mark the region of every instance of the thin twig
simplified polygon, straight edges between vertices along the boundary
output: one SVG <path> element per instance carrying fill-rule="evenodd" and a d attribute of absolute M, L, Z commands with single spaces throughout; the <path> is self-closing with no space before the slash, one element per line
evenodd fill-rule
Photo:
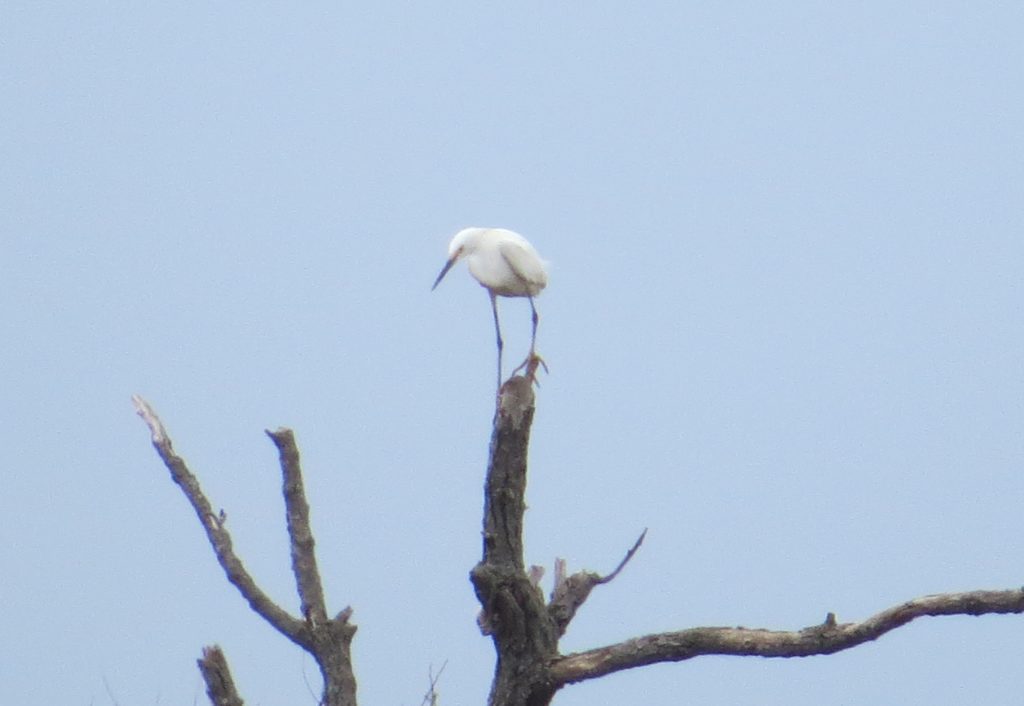
<path fill-rule="evenodd" d="M 306 687 L 310 697 L 312 704 L 320 704 L 320 699 L 316 694 L 309 680 L 308 673 L 306 669 L 306 656 L 304 652 L 302 657 L 301 674 L 302 672 L 303 681 Z"/>
<path fill-rule="evenodd" d="M 110 699 L 113 706 L 120 706 L 120 705 L 114 694 L 108 681 L 105 675 L 102 675 L 102 681 L 107 695 Z"/>
<path fill-rule="evenodd" d="M 609 574 L 598 580 L 596 584 L 605 584 L 610 582 L 617 576 L 636 553 L 642 544 L 649 529 L 645 528 L 634 544 L 616 568 Z"/>
<path fill-rule="evenodd" d="M 439 696 L 436 690 L 436 686 L 447 665 L 448 661 L 447 658 L 435 676 L 433 673 L 432 667 L 428 668 L 429 687 L 421 702 L 421 706 L 437 706 Z"/>

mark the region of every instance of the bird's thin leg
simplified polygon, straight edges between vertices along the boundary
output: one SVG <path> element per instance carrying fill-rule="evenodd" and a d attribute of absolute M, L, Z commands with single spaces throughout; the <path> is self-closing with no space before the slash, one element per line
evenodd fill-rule
<path fill-rule="evenodd" d="M 528 355 L 524 361 L 513 371 L 513 375 L 521 370 L 525 370 L 527 377 L 534 379 L 534 374 L 538 366 L 542 366 L 546 372 L 548 370 L 547 366 L 541 357 L 536 354 L 535 349 L 536 334 L 539 317 L 532 297 L 527 297 L 531 306 L 531 318 L 532 322 L 531 343 L 530 349 Z"/>
<path fill-rule="evenodd" d="M 496 301 L 498 297 L 492 292 L 489 291 L 496 333 L 497 353 L 497 377 L 498 387 L 501 387 L 502 356 L 503 342 L 501 334 Z"/>
<path fill-rule="evenodd" d="M 537 328 L 539 319 L 532 296 L 528 297 L 531 308 L 532 316 L 532 323 L 531 342 L 529 358 L 532 359 L 535 355 L 535 345 Z"/>

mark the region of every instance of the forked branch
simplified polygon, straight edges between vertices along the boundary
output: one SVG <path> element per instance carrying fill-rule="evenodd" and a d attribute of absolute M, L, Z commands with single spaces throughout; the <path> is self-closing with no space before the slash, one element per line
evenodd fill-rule
<path fill-rule="evenodd" d="M 169 471 L 174 482 L 178 485 L 193 508 L 228 579 L 236 587 L 252 608 L 256 612 L 280 632 L 298 645 L 305 647 L 309 644 L 310 637 L 304 622 L 295 618 L 279 606 L 261 590 L 234 551 L 231 537 L 226 527 L 222 512 L 214 513 L 212 506 L 200 487 L 198 480 L 191 472 L 183 459 L 174 452 L 172 443 L 162 423 L 152 408 L 144 399 L 135 395 L 132 400 L 138 414 L 145 421 L 151 432 L 153 446 Z"/>
<path fill-rule="evenodd" d="M 346 607 L 333 618 L 328 618 L 314 550 L 315 543 L 310 526 L 309 507 L 305 497 L 298 451 L 292 432 L 286 428 L 267 433 L 279 450 L 292 562 L 303 618 L 294 617 L 271 600 L 256 584 L 234 552 L 230 535 L 225 526 L 223 513 L 216 513 L 182 458 L 175 453 L 170 439 L 162 423 L 150 405 L 139 396 L 132 397 L 135 408 L 150 429 L 154 447 L 197 514 L 218 560 L 231 583 L 235 585 L 254 610 L 285 636 L 309 652 L 317 663 L 323 678 L 323 695 L 320 702 L 326 706 L 356 706 L 356 684 L 351 663 L 350 645 L 357 628 L 349 623 L 352 608 Z M 199 665 L 207 682 L 209 695 L 215 706 L 238 706 L 241 701 L 234 692 L 233 683 L 226 691 L 223 675 L 230 679 L 223 653 L 217 648 L 205 651 Z"/>

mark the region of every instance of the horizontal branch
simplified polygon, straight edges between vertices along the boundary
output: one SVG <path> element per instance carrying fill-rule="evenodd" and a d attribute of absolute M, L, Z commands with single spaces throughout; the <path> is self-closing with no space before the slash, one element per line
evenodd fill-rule
<path fill-rule="evenodd" d="M 859 623 L 837 624 L 831 613 L 823 624 L 796 631 L 776 631 L 735 627 L 705 627 L 645 636 L 620 643 L 557 658 L 551 664 L 550 675 L 557 687 L 599 677 L 615 672 L 656 663 L 679 661 L 707 655 L 779 657 L 802 657 L 835 653 L 873 640 L 917 618 L 926 616 L 1024 613 L 1024 589 L 1002 591 L 979 591 L 923 596 L 885 610 Z"/>

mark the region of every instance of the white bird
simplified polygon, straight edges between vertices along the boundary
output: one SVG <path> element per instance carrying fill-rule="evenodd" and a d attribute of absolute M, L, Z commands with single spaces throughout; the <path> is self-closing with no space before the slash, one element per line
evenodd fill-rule
<path fill-rule="evenodd" d="M 489 293 L 495 325 L 498 353 L 498 383 L 500 388 L 503 344 L 498 316 L 496 300 L 497 296 L 512 297 L 526 297 L 530 303 L 532 314 L 532 327 L 530 351 L 526 361 L 515 370 L 526 367 L 531 376 L 537 361 L 541 362 L 535 351 L 538 316 L 533 300 L 547 285 L 547 274 L 544 262 L 531 244 L 522 236 L 510 230 L 499 228 L 470 227 L 459 231 L 450 242 L 448 260 L 435 281 L 432 290 L 436 288 L 455 263 L 464 258 L 471 274 Z"/>

